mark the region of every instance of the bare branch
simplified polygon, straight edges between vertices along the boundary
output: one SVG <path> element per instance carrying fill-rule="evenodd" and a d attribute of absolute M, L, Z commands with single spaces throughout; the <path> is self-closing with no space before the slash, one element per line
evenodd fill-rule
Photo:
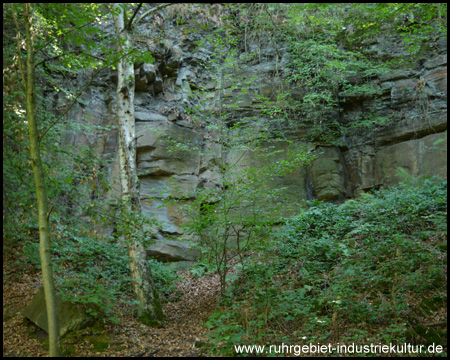
<path fill-rule="evenodd" d="M 131 30 L 131 28 L 133 20 L 137 13 L 140 9 L 141 8 L 143 3 L 140 3 L 135 10 L 127 25 L 126 26 L 127 29 L 130 30 Z"/>
<path fill-rule="evenodd" d="M 45 59 L 36 64 L 35 67 L 44 63 L 48 61 L 54 60 L 66 55 L 71 54 L 83 54 L 96 60 L 97 60 L 105 62 L 107 61 L 103 58 L 93 55 L 80 50 L 74 50 L 69 52 L 61 54 L 51 57 Z M 41 51 L 42 52 L 43 52 L 42 48 Z M 46 55 L 45 52 L 44 55 Z"/>
<path fill-rule="evenodd" d="M 169 6 L 172 5 L 176 4 L 174 3 L 163 3 L 149 10 L 143 14 L 135 21 L 135 25 L 137 25 L 142 19 L 148 15 L 153 13 L 159 10 Z"/>
<path fill-rule="evenodd" d="M 91 78 L 87 84 L 78 94 L 73 100 L 66 110 L 49 126 L 39 138 L 39 143 L 46 134 L 56 123 L 60 121 L 60 120 L 70 109 L 74 104 L 76 101 L 84 92 L 90 85 L 94 79 L 97 74 L 102 70 L 106 68 L 108 66 L 105 66 L 96 71 L 91 77 Z"/>
<path fill-rule="evenodd" d="M 3 32 L 3 36 L 11 40 L 16 40 L 16 37 L 13 37 L 5 32 L 4 30 Z"/>

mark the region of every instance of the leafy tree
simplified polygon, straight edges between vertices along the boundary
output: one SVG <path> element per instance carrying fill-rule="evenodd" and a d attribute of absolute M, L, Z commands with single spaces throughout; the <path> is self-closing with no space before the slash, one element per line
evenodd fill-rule
<path fill-rule="evenodd" d="M 120 177 L 122 189 L 122 199 L 129 207 L 132 212 L 141 213 L 140 197 L 137 185 L 135 128 L 134 103 L 134 93 L 135 89 L 134 76 L 134 61 L 129 58 L 122 58 L 118 65 L 117 103 L 119 138 Z M 143 244 L 137 239 L 130 236 L 126 238 L 130 264 L 130 268 L 134 291 L 140 303 L 139 315 L 141 320 L 148 325 L 154 324 L 163 325 L 164 317 L 157 292 L 155 288 L 151 272 Z M 117 45 L 122 54 L 132 48 L 130 33 L 133 25 L 137 24 L 142 18 L 170 4 L 163 4 L 151 9 L 140 16 L 132 23 L 141 5 L 136 8 L 128 21 L 126 14 L 126 6 L 122 4 L 115 4 L 112 10 L 117 37 Z M 148 55 L 147 62 L 154 61 Z"/>
<path fill-rule="evenodd" d="M 42 61 L 36 61 L 36 65 L 40 65 L 44 70 L 40 75 L 40 79 L 46 81 L 46 74 L 59 74 L 65 76 L 89 68 L 93 68 L 91 79 L 76 96 L 57 85 L 50 76 L 47 83 L 57 91 L 62 90 L 73 99 L 69 106 L 65 106 L 63 113 L 56 118 L 47 113 L 41 120 L 39 139 L 42 145 L 47 144 L 48 134 L 61 136 L 64 132 L 64 128 L 59 126 L 63 117 L 91 83 L 94 77 L 101 71 L 120 62 L 126 68 L 141 56 L 141 60 L 152 61 L 147 52 L 144 57 L 138 52 L 118 41 L 119 46 L 122 51 L 113 51 L 111 47 L 100 41 L 95 46 L 92 41 L 94 35 L 99 32 L 97 21 L 103 17 L 101 6 L 93 4 L 79 4 L 71 6 L 51 5 L 43 4 L 36 7 L 39 20 L 36 25 L 42 35 L 38 38 L 39 42 L 38 48 Z M 51 190 L 53 199 L 63 196 L 70 202 L 75 201 L 75 196 L 69 196 L 74 190 L 73 183 L 93 182 L 93 191 L 99 192 L 96 182 L 101 179 L 98 170 L 99 166 L 91 162 L 92 165 L 75 163 L 70 158 L 69 163 L 74 163 L 78 173 L 75 174 L 52 167 L 52 161 L 64 152 L 56 148 L 46 149 L 44 164 L 49 166 L 45 172 L 48 176 L 48 181 L 54 186 Z M 119 230 L 126 232 L 128 240 L 134 241 L 140 237 L 136 233 L 141 225 L 139 219 L 133 215 L 141 210 L 133 206 L 128 209 L 130 201 L 140 197 L 129 196 L 127 181 L 121 183 L 124 187 L 124 201 L 119 206 L 126 218 L 119 221 Z M 151 293 L 145 295 L 141 292 L 137 294 L 144 304 L 149 299 L 155 298 L 156 309 L 160 309 L 156 291 L 152 285 Z M 132 265 L 133 283 L 135 285 L 142 279 L 148 279 L 152 282 L 150 271 L 144 277 L 141 273 L 137 274 Z M 54 214 L 58 221 L 59 231 L 58 240 L 62 236 L 74 236 L 62 229 L 67 228 L 61 223 L 61 219 L 55 210 Z M 131 189 L 136 191 L 136 176 L 123 170 L 122 179 L 129 175 Z M 121 140 L 130 141 L 129 134 L 134 131 L 120 126 Z M 84 210 L 77 212 L 79 216 L 94 215 L 91 206 L 81 206 Z M 142 244 L 140 244 L 140 260 L 149 271 L 148 264 L 145 260 Z M 135 18 L 140 7 L 139 5 L 127 24 L 131 27 L 133 19 L 138 22 L 142 17 Z M 43 106 L 46 100 L 40 99 L 39 115 L 45 113 Z M 138 257 L 132 254 L 130 258 L 131 266 Z M 144 14 L 145 16 L 160 8 L 168 6 L 165 4 Z M 76 150 L 78 160 L 82 160 L 82 151 Z M 82 174 L 86 168 L 93 168 L 89 174 Z M 124 82 L 131 87 L 134 93 L 134 83 Z M 78 224 L 80 220 L 75 217 L 72 225 Z M 135 159 L 128 163 L 135 167 Z M 121 124 L 130 119 L 122 118 Z M 134 115 L 130 127 L 134 127 Z M 72 209 L 66 215 L 75 214 Z M 81 224 L 80 232 L 86 225 Z M 39 95 L 40 91 L 36 90 L 34 94 Z M 133 99 L 130 107 L 134 108 Z M 8 205 L 12 206 L 11 201 L 7 201 Z M 69 224 L 70 219 L 63 220 Z M 97 54 L 99 49 L 103 55 Z M 62 181 L 58 183 L 58 175 Z M 127 150 L 129 145 L 123 145 Z M 158 316 L 162 319 L 162 312 Z M 26 245 L 27 250 L 32 248 Z M 126 150 L 127 155 L 131 154 Z M 126 161 L 123 167 L 127 166 Z"/>
<path fill-rule="evenodd" d="M 22 77 L 23 84 L 26 90 L 26 111 L 29 130 L 31 164 L 33 168 L 35 187 L 36 185 L 37 203 L 39 217 L 40 251 L 42 271 L 44 283 L 45 297 L 48 317 L 50 356 L 56 357 L 61 355 L 59 340 L 59 324 L 58 311 L 56 301 L 56 293 L 53 276 L 53 272 L 50 248 L 49 210 L 40 152 L 38 131 L 36 117 L 35 57 L 35 40 L 36 34 L 34 29 L 35 23 L 32 4 L 26 3 L 23 6 L 23 23 L 25 30 L 26 52 L 27 50 L 26 67 L 20 58 L 21 46 L 21 39 L 20 35 L 21 31 L 13 3 L 11 9 L 17 28 L 17 33 L 16 37 L 17 41 L 19 61 L 19 66 Z"/>
<path fill-rule="evenodd" d="M 7 127 L 6 144 L 14 143 L 13 147 L 6 146 L 7 151 L 12 150 L 14 157 L 8 159 L 6 171 L 11 181 L 8 194 L 4 191 L 4 200 L 10 213 L 17 216 L 13 222 L 21 228 L 22 232 L 28 228 L 28 235 L 33 228 L 33 208 L 33 195 L 26 179 L 29 175 L 23 155 L 24 147 L 27 143 L 23 133 L 24 125 L 29 125 L 29 153 L 33 170 L 36 189 L 40 243 L 39 248 L 49 322 L 50 354 L 57 357 L 60 353 L 59 344 L 58 313 L 56 307 L 55 287 L 53 277 L 53 263 L 50 242 L 51 233 L 50 216 L 65 211 L 60 206 L 48 206 L 49 195 L 53 201 L 65 192 L 66 196 L 74 192 L 74 187 L 69 187 L 67 192 L 60 186 L 54 186 L 65 176 L 64 181 L 72 183 L 73 171 L 58 173 L 61 168 L 50 166 L 57 163 L 56 158 L 65 152 L 59 149 L 58 139 L 64 132 L 63 127 L 59 126 L 62 118 L 88 86 L 90 82 L 76 95 L 60 116 L 56 118 L 46 110 L 48 103 L 43 96 L 42 84 L 49 79 L 45 74 L 51 72 L 66 73 L 90 66 L 96 66 L 89 54 L 81 55 L 80 51 L 76 50 L 78 56 L 74 58 L 74 51 L 60 48 L 59 44 L 65 40 L 71 39 L 79 45 L 83 43 L 85 34 L 80 35 L 79 30 L 88 33 L 94 28 L 85 27 L 94 21 L 98 14 L 96 5 L 90 4 L 70 6 L 39 4 L 41 5 L 24 4 L 23 11 L 17 8 L 17 4 L 10 4 L 6 9 L 6 14 L 13 18 L 14 30 L 10 21 L 4 22 L 4 35 L 7 39 L 6 54 L 7 67 L 4 73 L 6 102 L 4 108 Z M 30 249 L 29 241 L 28 236 L 23 249 Z M 64 63 L 62 67 L 53 64 L 58 61 Z M 16 51 L 10 50 L 16 42 Z M 91 80 L 102 68 L 93 73 Z M 73 19 L 71 23 L 66 21 L 68 17 Z M 53 135 L 50 140 L 45 134 Z M 23 110 L 26 106 L 26 118 Z M 18 216 L 17 209 L 21 209 Z"/>
<path fill-rule="evenodd" d="M 190 217 L 190 221 L 186 224 L 186 228 L 197 236 L 201 247 L 205 250 L 214 263 L 220 279 L 222 297 L 226 295 L 227 274 L 230 269 L 228 262 L 235 257 L 239 257 L 242 266 L 244 266 L 243 256 L 250 250 L 263 249 L 269 240 L 265 235 L 273 225 L 280 221 L 281 216 L 286 214 L 286 197 L 284 193 L 285 187 L 280 185 L 274 186 L 274 178 L 281 177 L 308 162 L 310 158 L 303 149 L 293 148 L 289 150 L 281 149 L 277 150 L 276 145 L 257 146 L 243 150 L 233 146 L 228 150 L 239 154 L 234 163 L 223 164 L 221 182 L 220 187 L 199 189 L 196 194 L 195 200 L 185 208 Z M 245 155 L 253 165 L 243 165 L 238 162 Z M 225 139 L 230 143 L 230 137 Z"/>
<path fill-rule="evenodd" d="M 102 45 L 93 46 L 91 36 L 97 33 L 96 20 L 103 16 L 100 8 L 92 4 L 66 6 L 41 4 L 34 6 L 29 5 L 25 7 L 28 21 L 22 25 L 15 15 L 17 11 L 13 4 L 9 8 L 16 26 L 15 37 L 9 27 L 6 32 L 7 38 L 10 42 L 7 51 L 11 52 L 11 42 L 17 42 L 17 51 L 12 53 L 10 59 L 15 55 L 18 63 L 12 63 L 4 74 L 7 99 L 12 101 L 6 105 L 8 122 L 10 127 L 6 135 L 9 144 L 14 143 L 13 154 L 17 155 L 23 148 L 25 137 L 21 134 L 23 121 L 21 114 L 23 94 L 13 81 L 13 76 L 17 77 L 16 67 L 20 69 L 28 103 L 26 119 L 30 128 L 30 146 L 32 157 L 32 163 L 38 190 L 39 228 L 41 235 L 41 247 L 42 268 L 46 293 L 50 288 L 52 297 L 55 291 L 51 274 L 50 226 L 49 222 L 51 212 L 57 222 L 55 231 L 59 239 L 52 244 L 60 243 L 61 248 L 52 248 L 58 256 L 55 260 L 62 265 L 58 270 L 64 278 L 67 270 L 63 263 L 71 261 L 65 252 L 62 237 L 70 236 L 77 242 L 73 234 L 85 228 L 86 224 L 80 224 L 80 220 L 85 219 L 86 207 L 80 212 L 73 207 L 66 210 L 61 206 L 51 207 L 49 212 L 47 203 L 48 193 L 54 202 L 58 198 L 68 205 L 76 200 L 75 191 L 80 195 L 80 189 L 75 190 L 74 184 L 81 185 L 84 181 L 93 183 L 92 191 L 100 193 L 100 184 L 95 183 L 100 180 L 99 165 L 88 153 L 84 154 L 79 147 L 66 161 L 67 152 L 59 147 L 57 141 L 66 133 L 61 121 L 99 72 L 117 62 L 120 57 L 124 58 L 129 55 L 129 51 L 118 54 Z M 93 68 L 90 81 L 75 95 L 70 91 L 65 91 L 66 96 L 72 98 L 70 105 L 65 105 L 62 113 L 57 118 L 45 110 L 47 106 L 46 99 L 41 97 L 44 90 L 38 86 L 46 82 L 57 91 L 61 90 L 54 78 L 47 76 L 57 74 L 66 76 L 87 68 Z M 6 173 L 15 184 L 19 178 L 20 187 L 12 187 L 8 193 L 4 192 L 4 202 L 13 215 L 20 208 L 32 209 L 32 205 L 28 206 L 28 200 L 32 194 L 24 177 L 28 172 L 22 174 L 25 160 L 17 156 L 8 158 L 9 166 Z M 57 314 L 52 307 L 49 311 L 51 354 L 58 354 L 58 343 Z M 26 24 L 27 39 L 27 67 L 23 63 L 21 30 Z M 101 299 L 94 294 L 88 301 L 96 303 L 106 301 L 111 294 L 105 290 Z M 21 215 L 25 220 L 25 227 L 32 219 L 21 212 L 15 223 L 19 225 Z M 34 83 L 34 69 L 40 69 L 38 85 Z M 85 285 L 72 283 L 82 293 L 87 292 Z M 102 58 L 94 55 L 98 48 L 106 50 Z M 26 196 L 20 195 L 17 190 L 26 188 L 28 192 Z M 26 242 L 23 248 L 28 251 L 35 248 Z M 64 223 L 70 224 L 73 231 L 69 234 Z M 55 304 L 51 297 L 46 303 L 49 307 Z M 75 297 L 77 301 L 86 302 L 82 295 Z M 84 259 L 78 259 L 76 264 L 83 264 Z M 34 55 L 35 49 L 39 52 L 36 61 Z M 92 170 L 86 175 L 86 167 Z M 20 204 L 14 200 L 20 196 Z M 93 251 L 85 248 L 85 254 Z M 100 287 L 91 282 L 89 286 Z M 65 167 L 58 166 L 61 160 Z M 21 101 L 12 102 L 13 97 Z M 85 154 L 91 159 L 86 162 Z M 25 71 L 31 71 L 25 77 Z"/>

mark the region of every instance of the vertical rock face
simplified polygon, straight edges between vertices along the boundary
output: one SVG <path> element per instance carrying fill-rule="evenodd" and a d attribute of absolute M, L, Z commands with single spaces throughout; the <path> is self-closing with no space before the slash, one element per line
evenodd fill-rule
<path fill-rule="evenodd" d="M 438 152 L 442 151 L 445 155 L 447 144 L 446 140 L 447 132 L 429 135 L 419 139 L 415 139 L 384 147 L 377 152 L 374 158 L 374 182 L 388 186 L 394 185 L 402 180 L 397 174 L 396 170 L 399 166 L 406 170 L 413 176 L 426 175 L 438 175 L 446 178 L 447 166 L 446 156 L 439 156 Z M 437 146 L 434 145 L 435 142 L 445 138 L 445 140 Z"/>
<path fill-rule="evenodd" d="M 271 44 L 251 42 L 244 47 L 250 54 L 260 54 L 237 65 L 233 75 L 240 82 L 233 82 L 212 68 L 206 68 L 215 54 L 213 45 L 207 42 L 198 45 L 198 40 L 206 37 L 211 30 L 201 28 L 194 24 L 176 27 L 169 21 L 165 21 L 165 43 L 147 42 L 146 48 L 156 60 L 153 64 L 136 64 L 136 124 L 138 159 L 138 172 L 140 177 L 142 206 L 144 213 L 157 218 L 162 224 L 162 234 L 183 234 L 181 226 L 185 220 L 179 204 L 190 202 L 198 188 L 213 188 L 222 186 L 220 162 L 224 160 L 231 162 L 238 155 L 226 152 L 225 145 L 218 142 L 218 131 L 207 127 L 216 110 L 226 111 L 226 122 L 231 125 L 246 117 L 256 119 L 249 126 L 258 126 L 258 119 L 264 119 L 263 111 L 264 99 L 276 100 L 285 84 L 282 75 L 290 60 L 288 51 L 280 43 L 276 52 Z M 441 40 L 431 52 L 408 68 L 400 69 L 368 81 L 368 85 L 382 90 L 381 98 L 352 98 L 344 109 L 350 119 L 364 118 L 371 109 L 376 108 L 380 115 L 396 115 L 395 120 L 389 127 L 369 132 L 352 133 L 340 139 L 342 145 L 310 142 L 307 147 L 317 157 L 309 167 L 300 167 L 287 175 L 271 180 L 275 186 L 286 185 L 288 198 L 295 202 L 309 198 L 330 201 L 340 201 L 375 187 L 395 185 L 400 179 L 396 175 L 397 168 L 402 167 L 412 175 L 440 175 L 446 177 L 447 163 L 446 153 L 447 105 L 447 44 Z M 91 114 L 90 123 L 103 126 L 115 124 L 114 97 L 114 75 L 111 80 L 100 83 L 81 99 L 85 102 L 72 111 L 73 118 L 81 122 L 86 112 Z M 104 131 L 92 136 L 76 134 L 69 140 L 74 144 L 85 144 L 95 147 L 95 152 L 107 159 L 114 158 L 117 145 L 117 133 Z M 304 135 L 309 133 L 309 129 L 298 127 L 289 138 L 298 143 L 307 141 Z M 192 119 L 191 110 L 195 107 L 211 111 L 211 119 Z M 295 87 L 289 92 L 293 99 L 300 101 L 309 93 L 307 88 Z M 259 166 L 256 162 L 245 156 L 239 160 L 241 166 Z M 385 50 L 380 42 L 376 51 L 379 57 L 393 49 Z M 110 165 L 111 178 L 117 177 L 117 165 Z M 169 197 L 180 200 L 178 204 L 164 204 Z M 143 23 L 137 31 L 145 35 L 148 24 Z M 362 81 L 359 76 L 348 81 Z"/>
<path fill-rule="evenodd" d="M 141 112 L 140 119 L 144 118 L 149 121 L 137 121 L 138 174 L 141 181 L 141 199 L 143 213 L 154 217 L 161 223 L 163 232 L 174 234 L 182 233 L 180 226 L 183 222 L 184 217 L 177 204 L 164 205 L 162 200 L 170 197 L 178 199 L 192 198 L 200 182 L 199 174 L 200 170 L 200 152 L 202 144 L 202 135 L 192 129 L 180 126 L 166 119 L 161 121 L 162 116 L 154 113 L 149 113 L 144 117 Z"/>
<path fill-rule="evenodd" d="M 198 175 L 200 163 L 200 149 L 202 138 L 200 134 L 195 132 L 188 128 L 184 128 L 165 120 L 166 121 L 146 122 L 141 122 L 137 123 L 137 134 L 138 166 L 138 173 L 141 176 L 182 175 Z"/>

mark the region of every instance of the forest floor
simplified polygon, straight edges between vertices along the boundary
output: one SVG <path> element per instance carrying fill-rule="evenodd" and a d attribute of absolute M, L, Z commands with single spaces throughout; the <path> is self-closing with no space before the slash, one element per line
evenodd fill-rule
<path fill-rule="evenodd" d="M 192 278 L 188 271 L 179 271 L 179 275 L 183 280 L 176 283 L 179 296 L 176 302 L 166 302 L 163 306 L 164 312 L 168 319 L 166 326 L 162 328 L 149 328 L 138 322 L 128 309 L 123 309 L 123 314 L 119 324 L 106 324 L 102 332 L 108 336 L 111 342 L 108 348 L 102 352 L 96 352 L 92 343 L 87 340 L 92 330 L 86 329 L 86 333 L 81 333 L 72 347 L 72 356 L 105 356 L 109 357 L 122 356 L 156 356 L 160 357 L 171 356 L 198 356 L 205 355 L 205 349 L 200 346 L 207 341 L 206 329 L 204 322 L 214 309 L 220 292 L 220 284 L 217 274 L 209 275 L 202 278 Z M 41 272 L 30 266 L 24 268 L 18 265 L 11 265 L 13 262 L 4 251 L 3 256 L 3 357 L 21 356 L 44 357 L 49 355 L 49 351 L 44 349 L 43 341 L 48 335 L 22 316 L 19 311 L 30 302 L 33 296 L 42 285 Z"/>

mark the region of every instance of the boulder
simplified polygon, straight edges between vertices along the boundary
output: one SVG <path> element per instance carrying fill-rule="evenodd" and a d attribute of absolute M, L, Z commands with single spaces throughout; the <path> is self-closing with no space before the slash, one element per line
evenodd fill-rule
<path fill-rule="evenodd" d="M 189 244 L 179 241 L 169 240 L 165 240 L 165 241 L 152 244 L 147 250 L 146 248 L 147 256 L 152 257 L 160 261 L 164 262 L 187 261 L 195 261 L 200 255 L 200 250 L 192 248 Z"/>
<path fill-rule="evenodd" d="M 96 319 L 86 312 L 87 307 L 67 301 L 63 302 L 61 297 L 57 295 L 57 306 L 59 310 L 60 332 L 60 337 L 64 336 L 69 332 L 83 329 L 94 324 Z M 39 327 L 48 333 L 48 322 L 44 288 L 41 288 L 32 299 L 29 305 L 22 310 L 22 315 L 30 320 Z"/>

